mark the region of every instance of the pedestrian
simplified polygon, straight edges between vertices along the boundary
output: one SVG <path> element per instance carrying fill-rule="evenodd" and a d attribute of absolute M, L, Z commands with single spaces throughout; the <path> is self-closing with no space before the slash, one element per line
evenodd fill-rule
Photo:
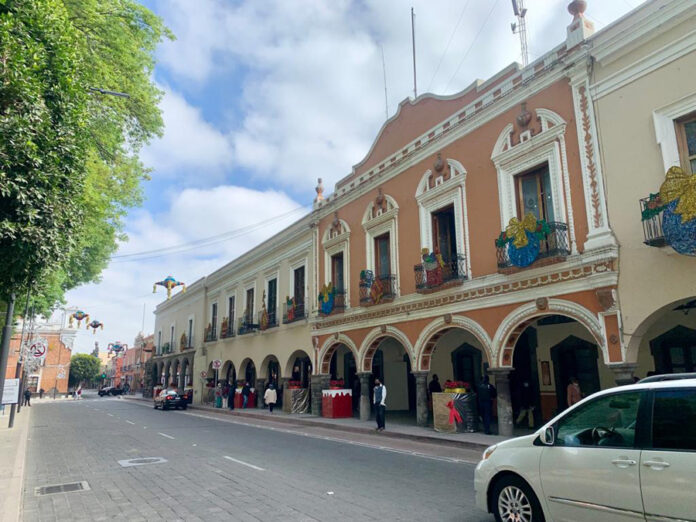
<path fill-rule="evenodd" d="M 23 406 L 31 406 L 30 402 L 31 396 L 31 391 L 28 389 L 27 388 L 24 392 L 24 399 Z"/>
<path fill-rule="evenodd" d="M 361 391 L 361 385 L 359 377 L 355 374 L 353 378 L 352 395 L 352 401 L 353 411 L 358 412 L 359 410 L 360 399 Z"/>
<path fill-rule="evenodd" d="M 384 431 L 385 427 L 385 419 L 387 388 L 381 383 L 380 379 L 375 379 L 374 394 L 374 402 L 376 410 L 376 418 L 377 426 L 376 431 Z"/>
<path fill-rule="evenodd" d="M 221 408 L 222 406 L 222 384 L 218 383 L 217 387 L 215 389 L 215 407 L 217 408 Z"/>
<path fill-rule="evenodd" d="M 44 395 L 45 391 L 43 388 L 40 388 L 39 392 L 40 398 L 41 400 L 43 397 L 43 393 Z"/>
<path fill-rule="evenodd" d="M 251 395 L 251 389 L 250 385 L 248 381 L 246 381 L 242 390 L 243 402 L 242 409 L 246 409 L 248 404 L 250 393 Z"/>
<path fill-rule="evenodd" d="M 230 410 L 234 410 L 234 404 L 235 394 L 236 390 L 234 385 L 230 385 L 228 391 L 228 406 Z"/>
<path fill-rule="evenodd" d="M 265 392 L 264 397 L 264 401 L 268 404 L 269 408 L 269 412 L 272 413 L 275 405 L 277 401 L 277 394 L 274 383 L 271 383 L 268 388 Z"/>
<path fill-rule="evenodd" d="M 571 377 L 570 382 L 567 387 L 567 403 L 569 407 L 581 401 L 582 399 L 582 394 L 578 379 L 575 377 Z"/>
<path fill-rule="evenodd" d="M 531 395 L 530 385 L 528 381 L 523 381 L 519 396 L 520 398 L 520 410 L 515 424 L 519 425 L 526 416 L 530 430 L 534 428 L 534 407 Z"/>
<path fill-rule="evenodd" d="M 434 374 L 428 388 L 429 390 L 431 397 L 433 393 L 440 393 L 443 391 L 439 382 L 439 378 L 437 374 Z"/>
<path fill-rule="evenodd" d="M 222 389 L 222 405 L 223 409 L 228 407 L 229 387 L 229 383 L 225 382 Z"/>
<path fill-rule="evenodd" d="M 82 387 L 80 383 L 76 392 L 77 398 L 78 400 L 81 399 L 82 389 Z"/>
<path fill-rule="evenodd" d="M 478 388 L 478 400 L 480 411 L 484 426 L 484 433 L 490 436 L 491 432 L 490 427 L 492 415 L 492 401 L 497 397 L 497 392 L 494 386 L 490 384 L 489 376 L 487 374 Z"/>

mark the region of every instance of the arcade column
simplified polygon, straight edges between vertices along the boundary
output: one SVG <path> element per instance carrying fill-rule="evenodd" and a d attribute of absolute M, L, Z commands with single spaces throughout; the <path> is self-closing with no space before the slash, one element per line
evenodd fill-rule
<path fill-rule="evenodd" d="M 370 396 L 370 380 L 371 372 L 356 373 L 360 380 L 360 393 L 359 412 L 361 421 L 369 421 L 371 411 Z"/>
<path fill-rule="evenodd" d="M 498 428 L 498 434 L 501 436 L 512 437 L 514 425 L 513 423 L 513 414 L 511 402 L 511 397 L 509 376 L 513 368 L 491 368 L 487 371 L 493 376 L 493 383 L 497 391 L 497 406 Z"/>
<path fill-rule="evenodd" d="M 414 371 L 411 373 L 415 376 L 416 392 L 416 411 L 417 425 L 423 427 L 428 425 L 428 404 L 427 383 L 428 371 Z"/>
<path fill-rule="evenodd" d="M 255 388 L 257 400 L 257 408 L 262 409 L 265 405 L 264 399 L 265 387 L 265 379 L 257 379 L 255 384 Z"/>

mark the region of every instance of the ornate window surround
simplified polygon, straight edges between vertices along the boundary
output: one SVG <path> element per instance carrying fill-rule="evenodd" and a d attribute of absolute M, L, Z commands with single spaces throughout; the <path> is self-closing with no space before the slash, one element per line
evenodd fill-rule
<path fill-rule="evenodd" d="M 190 314 L 187 318 L 186 325 L 188 326 L 190 320 L 191 322 L 191 333 L 190 338 L 187 339 L 189 348 L 190 347 L 194 347 L 195 345 L 193 344 L 196 337 L 195 331 L 196 325 L 195 315 L 194 314 Z M 188 331 L 186 333 L 188 336 Z"/>
<path fill-rule="evenodd" d="M 275 303 L 276 317 L 278 317 L 278 312 L 280 305 L 279 291 L 280 289 L 280 270 L 276 268 L 276 270 L 266 273 L 264 279 L 264 291 L 266 295 L 266 300 L 268 300 L 268 285 L 271 280 L 276 279 L 276 301 Z M 262 300 L 263 298 L 263 292 L 262 294 Z M 268 309 L 268 304 L 266 304 L 266 305 Z M 261 307 L 259 310 L 263 309 Z"/>
<path fill-rule="evenodd" d="M 557 220 L 566 222 L 568 226 L 572 253 L 577 253 L 572 206 L 570 196 L 570 185 L 565 140 L 566 122 L 557 114 L 547 109 L 537 108 L 536 113 L 541 122 L 541 132 L 533 137 L 529 131 L 521 133 L 521 142 L 513 147 L 511 139 L 515 127 L 510 123 L 504 128 L 495 144 L 491 158 L 497 170 L 500 209 L 501 231 L 507 226 L 511 218 L 517 217 L 515 176 L 545 163 L 548 163 L 554 211 Z"/>
<path fill-rule="evenodd" d="M 399 207 L 393 197 L 385 194 L 384 197 L 387 204 L 387 210 L 372 218 L 375 201 L 370 202 L 363 216 L 362 225 L 365 232 L 366 250 L 366 269 L 375 272 L 375 259 L 374 242 L 375 238 L 389 232 L 390 265 L 391 273 L 395 275 L 396 295 L 400 294 L 399 269 L 398 234 L 398 219 Z"/>
<path fill-rule="evenodd" d="M 659 109 L 653 110 L 653 119 L 657 142 L 660 147 L 663 160 L 664 169 L 665 173 L 671 166 L 680 166 L 681 162 L 677 137 L 675 126 L 675 121 L 681 117 L 696 111 L 696 94 L 692 94 L 685 97 Z"/>
<path fill-rule="evenodd" d="M 295 277 L 295 270 L 304 267 L 305 269 L 305 275 L 304 294 L 306 299 L 308 295 L 308 257 L 303 257 L 303 258 L 296 260 L 293 262 L 289 263 L 288 272 L 288 277 L 287 296 L 294 297 Z"/>
<path fill-rule="evenodd" d="M 349 247 L 351 231 L 347 223 L 343 219 L 338 219 L 338 223 L 340 227 L 340 232 L 332 236 L 331 232 L 332 226 L 327 227 L 323 235 L 322 245 L 324 252 L 324 284 L 331 282 L 331 257 L 339 253 L 343 253 L 344 273 L 345 309 L 350 309 L 350 251 Z"/>
<path fill-rule="evenodd" d="M 443 177 L 437 177 L 434 188 L 429 188 L 429 178 L 433 173 L 430 169 L 425 172 L 420 181 L 415 195 L 419 209 L 419 216 L 421 247 L 432 251 L 433 245 L 431 218 L 431 214 L 448 205 L 453 205 L 454 209 L 457 252 L 461 253 L 465 256 L 468 278 L 472 279 L 469 237 L 468 212 L 466 202 L 466 179 L 467 171 L 459 161 L 447 158 L 446 162 L 450 168 L 451 178 L 445 181 Z"/>

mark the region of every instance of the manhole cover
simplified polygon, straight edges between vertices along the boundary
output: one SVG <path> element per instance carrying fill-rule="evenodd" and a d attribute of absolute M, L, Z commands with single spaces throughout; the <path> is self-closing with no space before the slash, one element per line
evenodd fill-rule
<path fill-rule="evenodd" d="M 123 460 L 119 460 L 118 463 L 123 467 L 128 467 L 144 465 L 162 463 L 168 462 L 165 458 L 155 457 L 147 457 L 145 458 L 139 458 Z"/>
<path fill-rule="evenodd" d="M 35 488 L 35 496 L 39 496 L 80 491 L 90 490 L 89 484 L 85 481 L 69 483 L 62 484 L 38 487 Z"/>

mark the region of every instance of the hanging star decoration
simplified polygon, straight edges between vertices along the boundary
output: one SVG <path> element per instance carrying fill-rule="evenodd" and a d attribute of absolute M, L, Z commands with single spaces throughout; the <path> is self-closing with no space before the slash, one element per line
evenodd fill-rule
<path fill-rule="evenodd" d="M 93 321 L 86 325 L 86 329 L 88 329 L 92 328 L 93 330 L 93 334 L 96 334 L 96 330 L 100 328 L 101 329 L 103 330 L 104 324 L 96 320 L 93 320 Z"/>
<path fill-rule="evenodd" d="M 153 288 L 153 293 L 156 293 L 156 287 L 159 286 L 166 288 L 167 292 L 167 299 L 171 298 L 172 289 L 178 286 L 182 286 L 182 293 L 186 293 L 186 287 L 185 283 L 176 280 L 173 276 L 169 275 L 164 280 L 154 283 Z"/>
<path fill-rule="evenodd" d="M 69 327 L 72 328 L 75 320 L 79 329 L 83 320 L 89 321 L 89 314 L 88 314 L 81 310 L 77 310 L 69 316 Z"/>

